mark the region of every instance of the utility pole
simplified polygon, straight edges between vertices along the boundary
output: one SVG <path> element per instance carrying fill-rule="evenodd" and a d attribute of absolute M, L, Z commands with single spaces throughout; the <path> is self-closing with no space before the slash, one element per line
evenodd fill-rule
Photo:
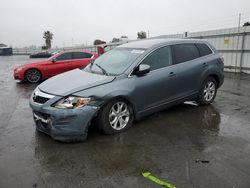
<path fill-rule="evenodd" d="M 241 19 L 241 13 L 239 13 L 238 28 L 237 34 L 238 34 L 237 40 L 236 53 L 236 60 L 235 69 L 235 73 L 236 73 L 238 61 L 238 52 L 239 48 L 238 50 L 239 46 L 239 41 L 240 33 Z M 239 68 L 241 72 L 241 67 L 239 67 Z"/>
<path fill-rule="evenodd" d="M 149 38 L 149 29 L 148 32 L 148 37 L 146 38 Z"/>
<path fill-rule="evenodd" d="M 239 33 L 241 22 L 241 13 L 239 13 L 239 17 L 238 26 L 238 33 Z"/>

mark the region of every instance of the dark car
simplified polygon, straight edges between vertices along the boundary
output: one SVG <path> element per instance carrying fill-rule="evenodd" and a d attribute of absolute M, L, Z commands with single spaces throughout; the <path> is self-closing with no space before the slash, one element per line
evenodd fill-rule
<path fill-rule="evenodd" d="M 11 47 L 0 47 L 0 56 L 9 56 L 13 55 L 13 51 Z"/>
<path fill-rule="evenodd" d="M 48 58 L 52 56 L 53 54 L 46 51 L 47 52 L 40 52 L 33 54 L 30 55 L 30 58 Z"/>
<path fill-rule="evenodd" d="M 222 84 L 224 79 L 223 72 L 223 60 L 214 47 L 207 42 L 201 40 L 181 39 L 176 40 L 158 39 L 152 39 L 128 43 L 120 46 L 102 55 L 84 69 L 77 69 L 54 77 L 46 81 L 38 86 L 33 93 L 30 100 L 30 105 L 33 110 L 33 115 L 38 130 L 50 135 L 55 139 L 63 141 L 78 140 L 84 140 L 87 136 L 87 130 L 92 121 L 95 117 L 99 128 L 106 134 L 114 134 L 125 130 L 132 126 L 134 120 L 141 117 L 189 100 L 194 100 L 201 105 L 211 104 L 214 100 L 217 90 Z"/>

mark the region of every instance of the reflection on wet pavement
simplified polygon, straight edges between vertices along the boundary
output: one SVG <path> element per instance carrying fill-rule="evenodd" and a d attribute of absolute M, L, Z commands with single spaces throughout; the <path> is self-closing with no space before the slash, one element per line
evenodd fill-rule
<path fill-rule="evenodd" d="M 221 88 L 213 105 L 207 106 L 197 106 L 190 104 L 180 105 L 144 118 L 136 122 L 132 128 L 122 134 L 111 136 L 100 134 L 93 125 L 87 141 L 82 143 L 68 144 L 57 142 L 43 134 L 36 132 L 28 102 L 31 92 L 37 85 L 16 82 L 12 78 L 12 71 L 14 67 L 28 61 L 28 56 L 13 56 L 11 57 L 0 57 L 0 169 L 0 187 L 135 187 L 159 187 L 151 182 L 144 179 L 141 174 L 144 171 L 150 171 L 155 175 L 172 183 L 177 187 L 249 187 L 250 183 L 250 115 L 250 101 L 249 97 L 250 85 L 250 76 L 226 74 L 225 84 Z M 198 161 L 209 161 L 209 163 L 196 162 Z"/>

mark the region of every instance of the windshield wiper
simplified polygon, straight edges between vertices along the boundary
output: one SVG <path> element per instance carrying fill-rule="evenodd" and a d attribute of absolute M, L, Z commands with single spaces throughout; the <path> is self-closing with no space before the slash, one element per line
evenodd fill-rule
<path fill-rule="evenodd" d="M 92 73 L 93 73 L 92 68 L 94 61 L 93 59 L 90 64 L 89 68 L 91 72 Z"/>
<path fill-rule="evenodd" d="M 109 75 L 105 69 L 98 64 L 95 63 L 94 65 L 95 65 L 102 70 L 103 74 L 107 75 L 108 77 Z"/>
<path fill-rule="evenodd" d="M 92 68 L 94 61 L 95 60 L 91 60 L 90 64 Z"/>

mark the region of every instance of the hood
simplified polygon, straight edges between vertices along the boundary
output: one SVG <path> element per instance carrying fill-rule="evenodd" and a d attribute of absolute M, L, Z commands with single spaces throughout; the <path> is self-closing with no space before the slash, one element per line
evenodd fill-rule
<path fill-rule="evenodd" d="M 23 64 L 18 66 L 17 68 L 22 67 L 35 67 L 37 65 L 41 65 L 46 64 L 49 62 L 46 60 L 42 61 L 41 61 L 29 63 Z"/>
<path fill-rule="evenodd" d="M 45 61 L 39 61 L 26 64 L 27 65 L 37 65 L 46 64 L 50 61 L 47 60 L 43 60 Z M 24 65 L 25 67 L 25 64 Z"/>
<path fill-rule="evenodd" d="M 84 90 L 93 87 L 113 81 L 115 77 L 113 76 L 108 76 L 90 73 L 79 69 L 74 69 L 74 70 L 63 73 L 53 77 L 45 81 L 37 87 L 42 91 L 51 94 L 61 96 L 66 96 L 76 92 Z"/>

